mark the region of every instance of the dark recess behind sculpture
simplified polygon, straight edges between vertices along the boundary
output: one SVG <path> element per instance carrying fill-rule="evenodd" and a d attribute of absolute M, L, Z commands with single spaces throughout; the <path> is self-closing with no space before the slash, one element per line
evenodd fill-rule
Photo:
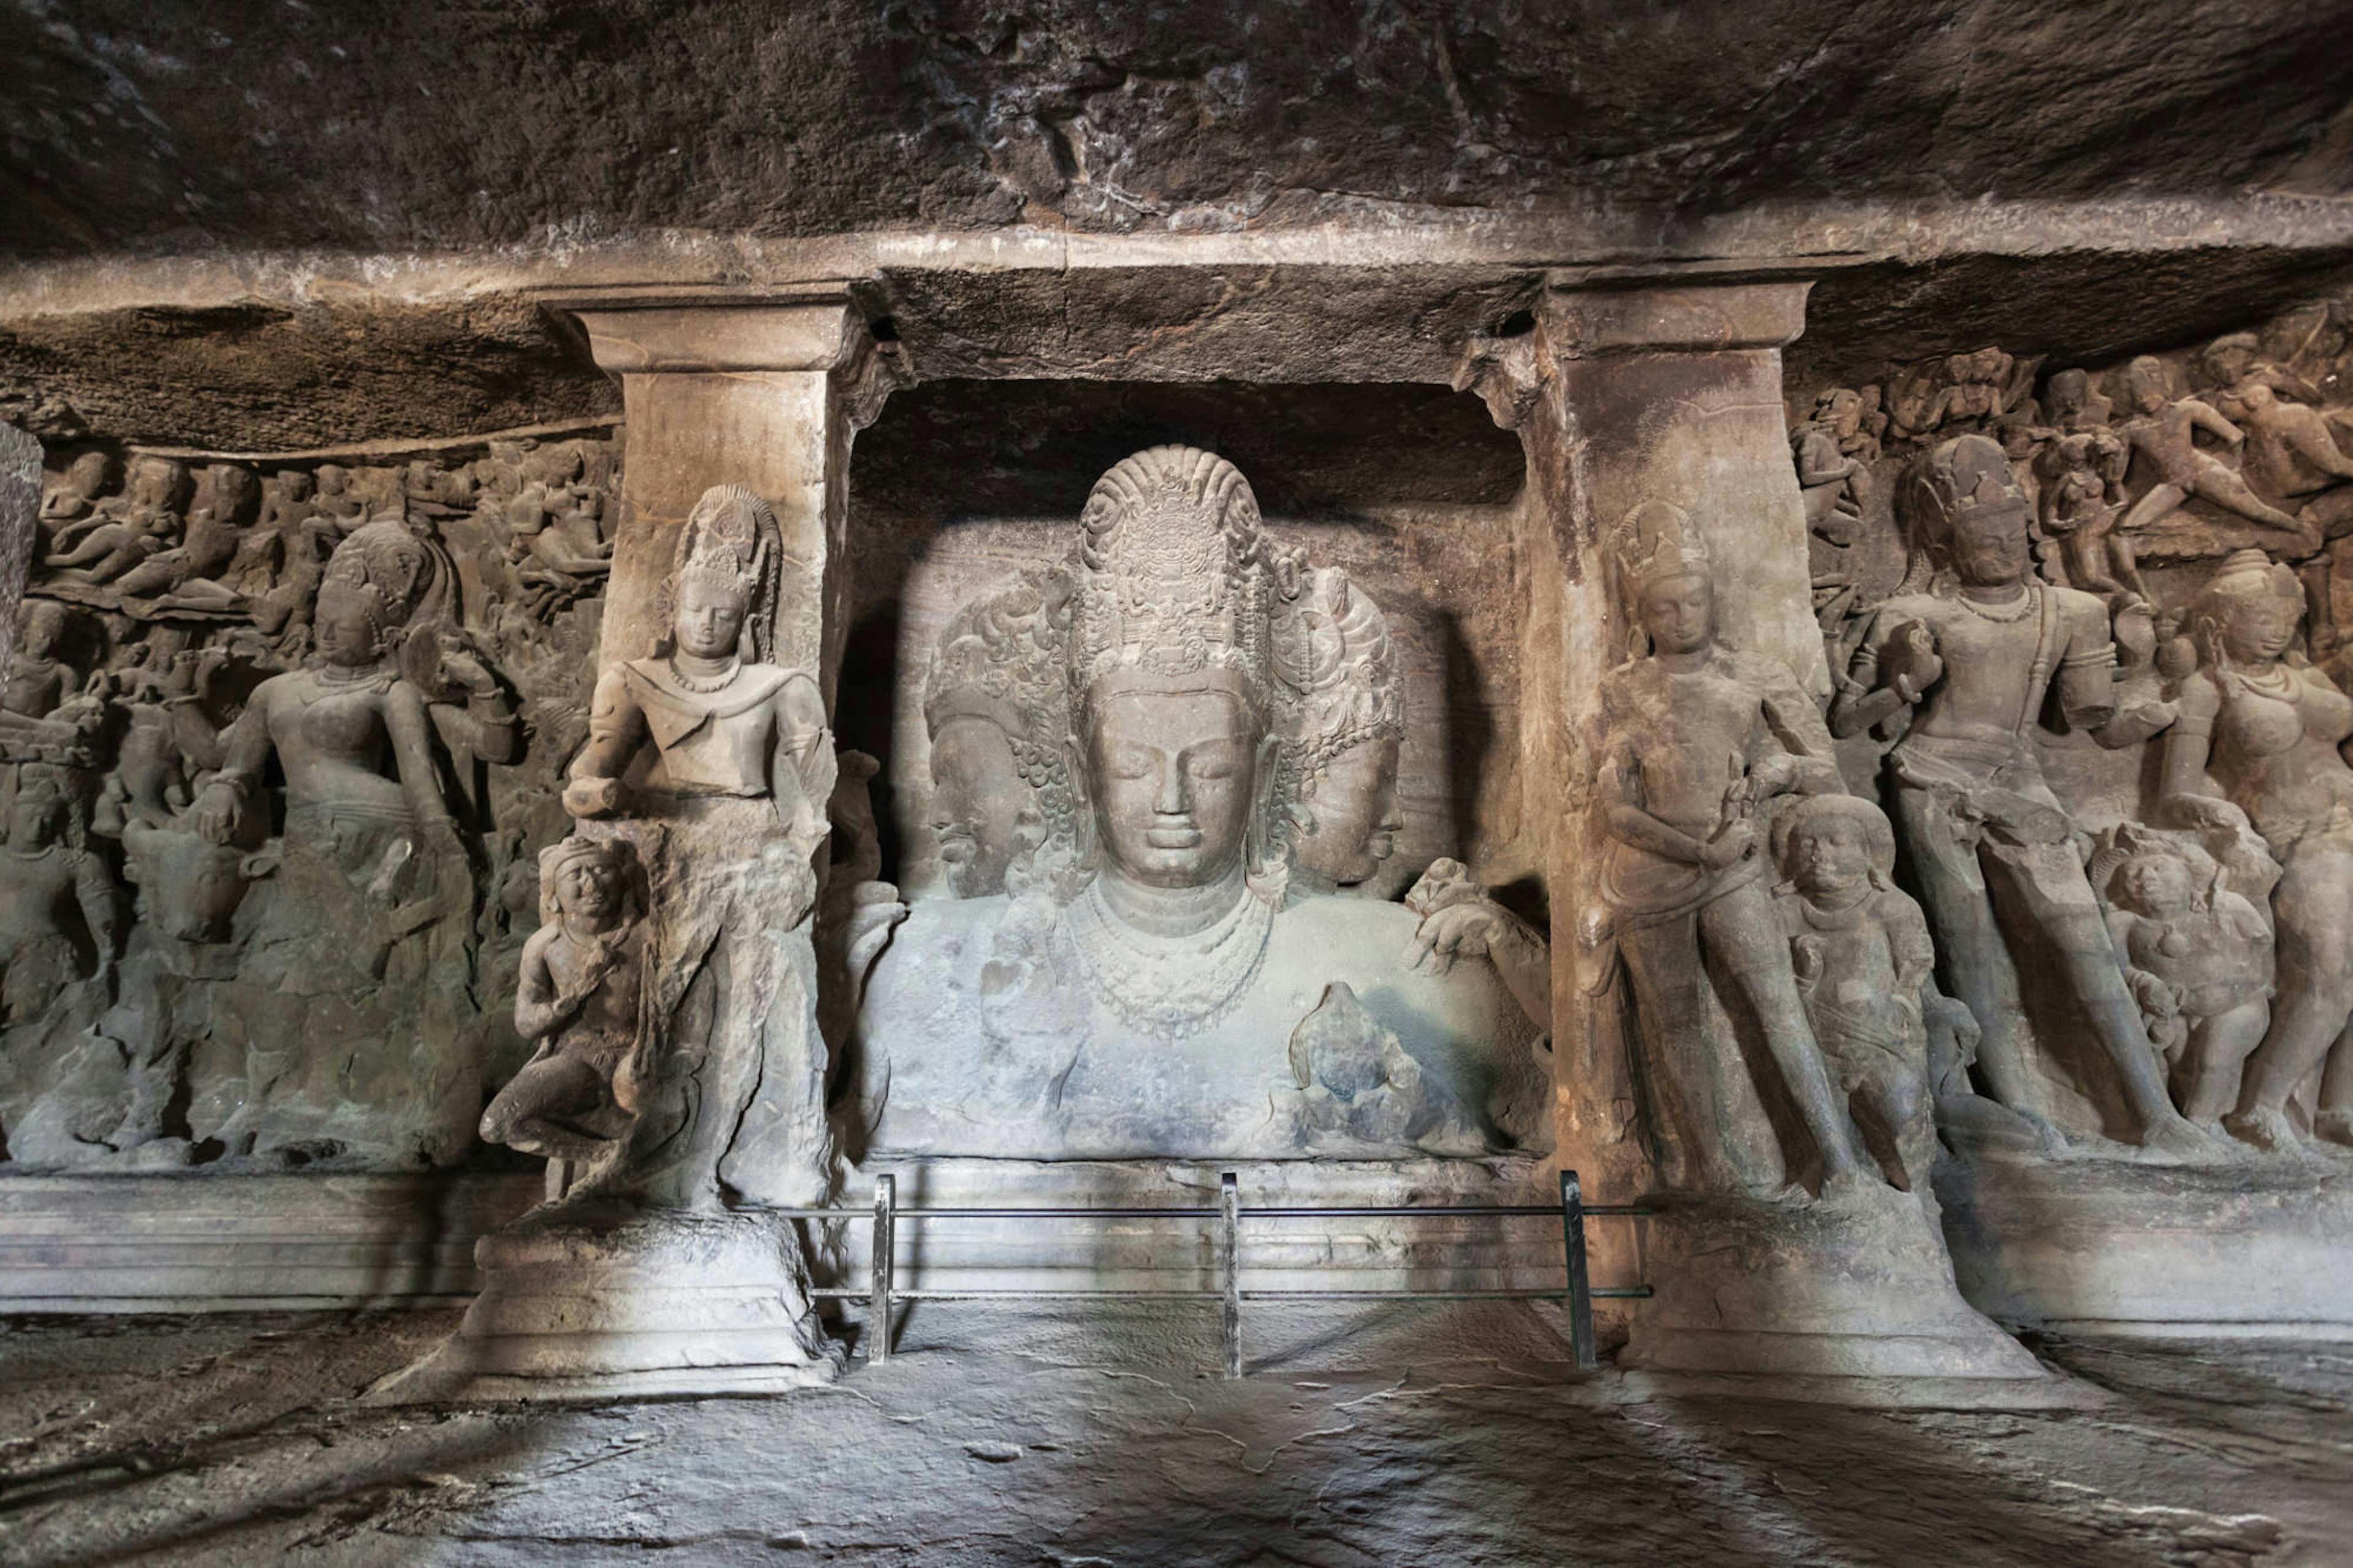
<path fill-rule="evenodd" d="M 1498 428 L 1477 397 L 1427 384 L 1272 385 L 1229 382 L 1167 384 L 1059 381 L 1000 382 L 952 380 L 921 384 L 893 396 L 878 424 L 859 437 L 852 506 L 860 516 L 936 520 L 946 500 L 958 516 L 1076 517 L 1096 479 L 1120 457 L 1159 443 L 1189 443 L 1216 450 L 1249 474 L 1265 514 L 1299 518 L 1332 517 L 1397 504 L 1505 505 L 1519 490 L 1525 465 L 1518 439 Z"/>

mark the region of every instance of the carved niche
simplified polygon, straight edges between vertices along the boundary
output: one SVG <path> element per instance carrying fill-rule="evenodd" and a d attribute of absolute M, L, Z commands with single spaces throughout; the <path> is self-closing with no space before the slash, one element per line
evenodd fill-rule
<path fill-rule="evenodd" d="M 1388 1159 L 1540 1152 L 1549 1142 L 1549 999 L 1528 973 L 1541 937 L 1466 906 L 1415 953 L 1425 916 L 1406 906 L 1337 895 L 1377 867 L 1398 828 L 1397 776 L 1405 723 L 1398 668 L 1381 609 L 1337 569 L 1317 567 L 1264 530 L 1249 481 L 1228 461 L 1198 448 L 1165 446 L 1115 464 L 1093 487 L 1068 554 L 1026 566 L 974 595 L 945 623 L 925 677 L 923 719 L 932 744 L 932 810 L 954 896 L 916 900 L 873 968 L 859 1018 L 851 1102 L 870 1152 L 1059 1159 L 1170 1157 Z"/>

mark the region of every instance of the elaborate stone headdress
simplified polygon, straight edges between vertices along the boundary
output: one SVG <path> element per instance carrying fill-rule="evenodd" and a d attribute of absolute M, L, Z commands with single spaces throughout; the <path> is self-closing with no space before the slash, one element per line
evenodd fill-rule
<path fill-rule="evenodd" d="M 1202 449 L 1167 445 L 1124 458 L 1096 481 L 1082 513 L 1070 647 L 1070 694 L 1075 713 L 1100 680 L 1125 670 L 1164 679 L 1212 671 L 1229 672 L 1260 714 L 1271 711 L 1271 615 L 1275 598 L 1296 593 L 1301 563 L 1297 554 L 1274 546 L 1261 533 L 1259 508 L 1247 480 L 1231 463 Z"/>
<path fill-rule="evenodd" d="M 1978 512 L 2003 507 L 2026 511 L 2028 497 L 2001 444 L 1987 435 L 1967 434 L 1940 443 L 1921 455 L 1906 471 L 1897 497 L 1911 548 L 1910 563 L 1899 593 L 1928 592 L 1947 572 L 1950 541 L 1956 525 Z"/>
<path fill-rule="evenodd" d="M 1708 574 L 1711 564 L 1705 544 L 1686 512 L 1664 502 L 1649 501 L 1637 506 L 1611 528 L 1608 542 L 1611 561 L 1628 594 L 1641 583 L 1662 577 Z"/>
<path fill-rule="evenodd" d="M 1301 595 L 1277 613 L 1272 647 L 1282 726 L 1286 740 L 1283 764 L 1285 797 L 1295 800 L 1320 771 L 1350 748 L 1387 736 L 1402 741 L 1406 726 L 1402 675 L 1383 612 L 1338 568 L 1311 571 Z"/>
<path fill-rule="evenodd" d="M 353 595 L 367 605 L 381 646 L 388 644 L 407 624 L 439 576 L 435 552 L 396 515 L 386 513 L 362 526 L 335 547 L 322 578 L 320 595 L 340 592 Z"/>
<path fill-rule="evenodd" d="M 1711 563 L 1704 542 L 1686 512 L 1665 502 L 1647 501 L 1636 507 L 1610 527 L 1605 539 L 1606 557 L 1616 578 L 1618 601 L 1626 615 L 1631 657 L 1641 657 L 1650 647 L 1641 626 L 1640 602 L 1641 585 L 1650 581 L 1675 576 L 1711 575 Z"/>
<path fill-rule="evenodd" d="M 673 569 L 659 592 L 657 610 L 666 641 L 681 587 L 690 581 L 711 585 L 743 601 L 745 612 L 740 647 L 744 662 L 760 663 L 772 653 L 773 619 L 781 566 L 781 540 L 777 517 L 769 502 L 742 485 L 723 484 L 708 488 L 693 508 L 678 542 Z"/>
<path fill-rule="evenodd" d="M 1067 685 L 1067 647 L 1073 584 L 1065 567 L 1028 568 L 988 585 L 959 606 L 941 633 L 924 679 L 923 709 L 927 731 L 935 739 L 944 725 L 961 716 L 985 719 L 1004 732 L 1023 779 L 1037 794 L 1040 818 L 1050 831 L 1067 831 L 1071 808 L 1063 751 L 1071 708 Z"/>

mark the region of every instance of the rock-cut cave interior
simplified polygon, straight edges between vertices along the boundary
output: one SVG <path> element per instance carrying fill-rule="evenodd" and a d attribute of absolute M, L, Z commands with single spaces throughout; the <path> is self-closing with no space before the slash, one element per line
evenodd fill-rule
<path fill-rule="evenodd" d="M 2353 1564 L 2353 5 L 2345 0 L 1864 0 L 1863 5 L 1065 0 L 551 0 L 466 6 L 19 0 L 0 26 L 0 1563 L 830 1563 L 854 1566 Z"/>

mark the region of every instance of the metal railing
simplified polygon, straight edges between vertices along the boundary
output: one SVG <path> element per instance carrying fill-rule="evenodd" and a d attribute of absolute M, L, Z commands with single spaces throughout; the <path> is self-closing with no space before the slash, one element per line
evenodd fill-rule
<path fill-rule="evenodd" d="M 1244 1206 L 1236 1173 L 1222 1173 L 1217 1207 L 901 1207 L 894 1175 L 877 1177 L 871 1211 L 843 1207 L 771 1210 L 783 1217 L 871 1223 L 873 1227 L 868 1287 L 816 1289 L 818 1298 L 870 1303 L 866 1359 L 876 1364 L 889 1361 L 894 1312 L 899 1302 L 966 1300 L 1215 1300 L 1220 1302 L 1226 1376 L 1242 1376 L 1241 1306 L 1245 1300 L 1553 1300 L 1567 1302 L 1574 1358 L 1580 1369 L 1599 1364 L 1591 1313 L 1594 1300 L 1649 1298 L 1650 1285 L 1593 1288 L 1589 1282 L 1585 1224 L 1595 1217 L 1641 1217 L 1655 1212 L 1644 1205 L 1585 1204 L 1576 1171 L 1562 1171 L 1558 1205 Z M 1476 1289 L 1246 1289 L 1241 1287 L 1240 1229 L 1243 1221 L 1356 1218 L 1552 1218 L 1562 1227 L 1564 1281 L 1560 1288 Z M 1214 1222 L 1217 1289 L 901 1289 L 896 1282 L 897 1226 L 902 1219 L 926 1221 L 993 1220 L 1184 1220 Z"/>

